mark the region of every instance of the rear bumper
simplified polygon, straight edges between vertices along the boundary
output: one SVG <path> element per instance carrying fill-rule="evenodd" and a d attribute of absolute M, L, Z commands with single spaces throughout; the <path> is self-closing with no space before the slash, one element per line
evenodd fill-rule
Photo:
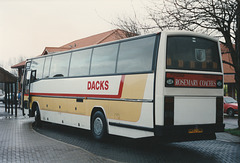
<path fill-rule="evenodd" d="M 172 126 L 155 126 L 155 136 L 171 137 L 172 136 L 174 137 L 192 135 L 207 135 L 214 134 L 217 132 L 223 132 L 224 130 L 225 124 L 204 124 L 202 125 L 190 125 Z"/>

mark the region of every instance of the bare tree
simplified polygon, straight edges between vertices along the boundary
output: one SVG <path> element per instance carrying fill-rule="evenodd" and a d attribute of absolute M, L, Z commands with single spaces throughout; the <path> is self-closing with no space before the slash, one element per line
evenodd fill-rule
<path fill-rule="evenodd" d="M 17 56 L 19 57 L 14 57 L 9 59 L 7 64 L 6 67 L 10 69 L 10 71 L 13 75 L 18 76 L 18 74 L 17 69 L 11 69 L 9 68 L 17 63 L 19 63 L 26 60 L 27 57 L 23 56 Z"/>
<path fill-rule="evenodd" d="M 240 0 L 202 0 L 198 1 L 194 0 L 164 0 L 165 3 L 153 2 L 151 6 L 147 7 L 146 8 L 148 12 L 149 19 L 153 22 L 152 26 L 147 29 L 155 29 L 157 28 L 161 30 L 166 29 L 175 29 L 195 31 L 200 31 L 207 34 L 220 37 L 220 40 L 224 40 L 221 42 L 228 48 L 232 58 L 233 63 L 224 62 L 230 65 L 234 68 L 235 72 L 235 77 L 237 93 L 238 109 L 238 125 L 240 129 Z M 141 30 L 141 25 L 136 26 L 136 24 L 140 24 L 138 21 L 134 22 L 135 19 L 125 19 L 122 22 L 120 18 L 119 20 L 125 28 L 124 24 L 130 25 L 134 25 L 133 28 L 137 27 L 140 29 L 133 29 L 137 31 Z M 132 29 L 129 27 L 124 30 Z M 133 33 L 135 31 L 129 30 Z"/>
<path fill-rule="evenodd" d="M 112 24 L 125 31 L 126 37 L 132 37 L 137 35 L 146 34 L 144 33 L 149 33 L 149 32 L 153 27 L 150 26 L 144 23 L 143 23 L 137 19 L 136 13 L 134 11 L 135 15 L 133 18 L 129 17 L 118 17 L 116 23 L 112 23 Z"/>
<path fill-rule="evenodd" d="M 121 29 L 125 31 L 125 36 L 124 38 L 128 37 L 132 37 L 138 35 L 145 34 L 150 32 L 153 31 L 154 28 L 146 21 L 149 19 L 145 19 L 143 20 L 139 18 L 142 17 L 138 15 L 135 9 L 133 4 L 131 4 L 132 10 L 133 11 L 133 15 L 132 17 L 128 16 L 122 16 L 122 15 L 115 20 L 111 22 L 108 23 L 110 23 L 115 26 L 116 26 Z"/>

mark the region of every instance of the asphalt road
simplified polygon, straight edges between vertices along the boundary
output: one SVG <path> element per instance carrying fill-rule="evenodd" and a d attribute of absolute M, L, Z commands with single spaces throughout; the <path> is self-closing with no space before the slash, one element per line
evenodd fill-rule
<path fill-rule="evenodd" d="M 164 143 L 158 140 L 150 138 L 144 139 L 130 139 L 121 137 L 113 136 L 109 136 L 107 140 L 103 142 L 96 141 L 91 137 L 91 133 L 89 131 L 47 123 L 44 123 L 41 128 L 36 128 L 35 130 L 40 133 L 47 136 L 84 149 L 96 155 L 101 157 L 119 162 L 187 162 L 213 162 L 240 163 L 240 139 L 237 139 L 237 142 L 233 142 L 230 134 L 224 133 L 217 134 L 217 140 L 210 140 L 194 141 L 184 142 Z M 228 126 L 234 126 L 236 119 L 226 119 Z M 232 123 L 234 125 L 228 125 Z"/>

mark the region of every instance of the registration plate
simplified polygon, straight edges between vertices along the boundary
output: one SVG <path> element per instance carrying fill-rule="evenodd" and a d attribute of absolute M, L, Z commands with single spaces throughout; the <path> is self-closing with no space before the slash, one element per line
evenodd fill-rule
<path fill-rule="evenodd" d="M 188 133 L 192 134 L 193 133 L 203 133 L 203 129 L 195 128 L 194 129 L 190 129 L 189 128 Z"/>

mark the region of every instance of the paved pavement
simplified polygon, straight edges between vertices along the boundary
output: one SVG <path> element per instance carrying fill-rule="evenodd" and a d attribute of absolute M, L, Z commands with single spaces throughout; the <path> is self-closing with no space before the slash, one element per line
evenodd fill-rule
<path fill-rule="evenodd" d="M 44 123 L 43 128 L 32 129 L 33 118 L 29 118 L 21 116 L 21 110 L 19 109 L 18 117 L 11 116 L 4 112 L 4 108 L 0 105 L 0 162 L 6 163 L 11 162 L 70 162 L 68 163 L 75 162 L 190 162 L 236 162 L 236 163 L 240 162 L 240 138 L 226 133 L 221 133 L 217 134 L 217 140 L 183 142 L 167 143 L 161 143 L 151 139 L 144 139 L 136 140 L 112 136 L 105 142 L 97 142 L 92 139 L 88 131 L 48 123 Z"/>
<path fill-rule="evenodd" d="M 1 163 L 28 163 L 44 162 L 48 163 L 57 162 L 63 163 L 68 162 L 112 162 L 111 160 L 95 155 L 79 147 L 68 144 L 42 135 L 33 130 L 32 127 L 33 118 L 28 118 L 19 115 L 17 119 L 15 116 L 11 116 L 4 112 L 4 108 L 0 107 L 0 159 Z M 18 111 L 20 115 L 21 111 L 20 108 Z"/>

